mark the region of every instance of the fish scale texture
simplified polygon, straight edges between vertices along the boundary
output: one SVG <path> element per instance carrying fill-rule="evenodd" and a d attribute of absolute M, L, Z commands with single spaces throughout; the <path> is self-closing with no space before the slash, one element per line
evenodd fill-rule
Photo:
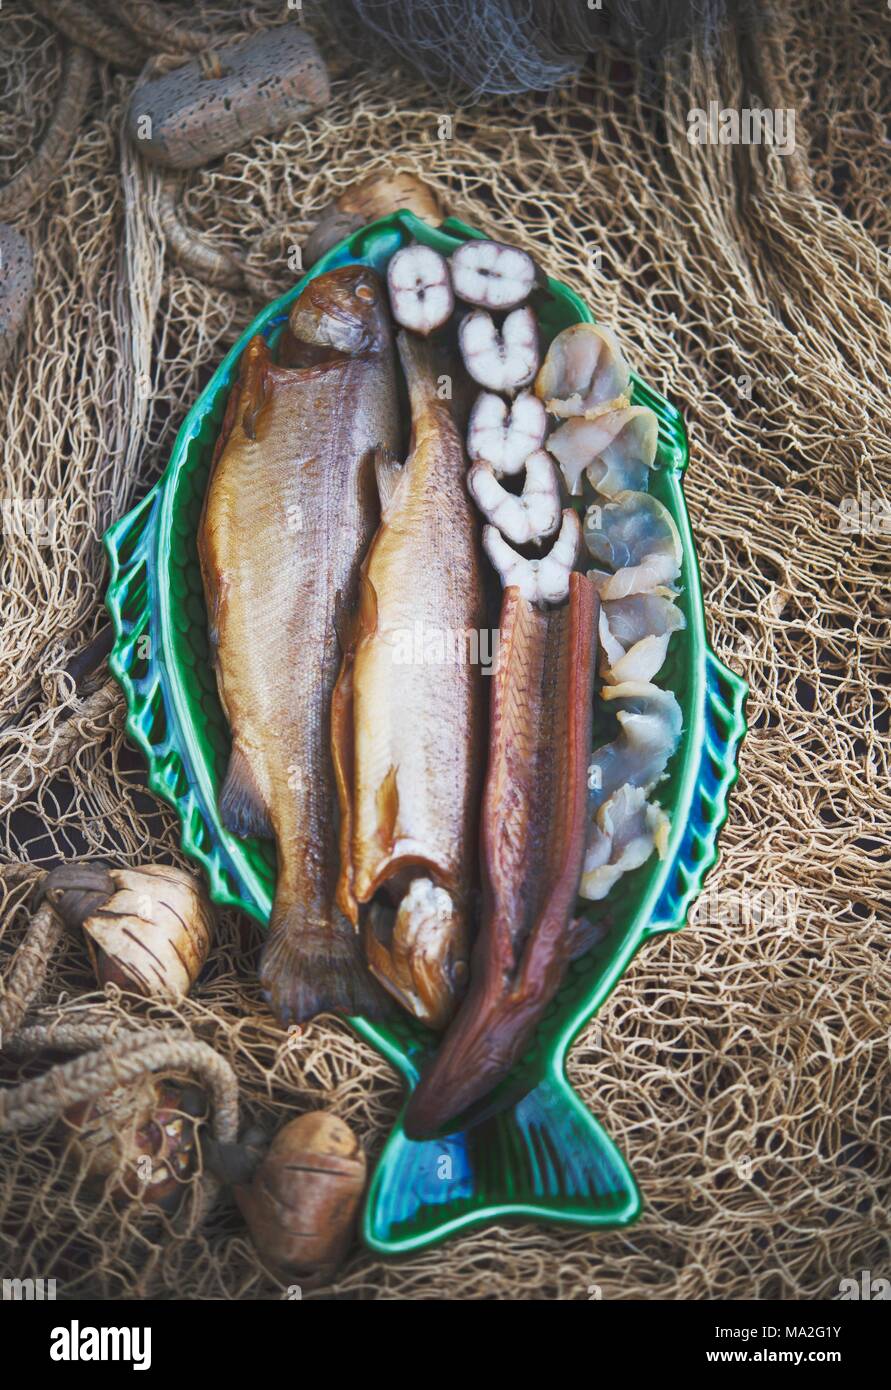
<path fill-rule="evenodd" d="M 55 504 L 56 543 L 7 532 L 1 556 L 0 723 L 0 821 L 4 861 L 104 856 L 117 862 L 178 861 L 179 829 L 170 810 L 145 793 L 141 758 L 123 741 L 121 700 L 110 699 L 83 727 L 62 769 L 50 770 L 79 706 L 63 663 L 100 625 L 106 566 L 98 538 L 158 477 L 188 406 L 216 363 L 265 300 L 292 283 L 285 257 L 327 203 L 359 175 L 401 168 L 432 179 L 450 210 L 501 240 L 519 242 L 589 301 L 643 375 L 684 409 L 693 444 L 686 484 L 715 650 L 751 683 L 749 734 L 717 865 L 687 931 L 645 947 L 570 1055 L 570 1079 L 628 1158 L 646 1199 L 640 1224 L 626 1232 L 483 1228 L 416 1255 L 385 1261 L 357 1249 L 325 1293 L 344 1298 L 833 1298 L 843 1277 L 887 1273 L 891 1152 L 887 1122 L 889 990 L 888 829 L 891 818 L 887 691 L 887 534 L 841 530 L 844 498 L 878 499 L 889 490 L 888 327 L 891 152 L 879 117 L 890 86 L 886 8 L 827 0 L 791 0 L 776 43 L 761 23 L 757 49 L 732 43 L 674 58 L 656 82 L 636 78 L 625 57 L 604 46 L 578 82 L 544 98 L 514 98 L 458 111 L 403 71 L 376 76 L 342 65 L 325 111 L 188 176 L 183 217 L 218 247 L 247 257 L 262 297 L 206 287 L 165 258 L 158 223 L 159 177 L 121 149 L 117 136 L 132 80 L 102 67 L 64 175 L 21 225 L 32 240 L 37 288 L 14 362 L 0 377 L 0 419 L 21 491 Z M 224 1201 L 201 1227 L 191 1197 L 176 1227 L 98 1204 L 64 1162 L 57 1132 L 50 1126 L 0 1138 L 0 1264 L 22 1277 L 57 1277 L 61 1297 L 282 1298 L 284 1289 L 263 1273 L 235 1209 Z M 398 1107 L 401 1088 L 385 1060 L 331 1020 L 285 1037 L 261 1004 L 256 977 L 257 934 L 243 940 L 232 916 L 223 918 L 206 978 L 182 1006 L 127 1008 L 94 990 L 81 943 L 67 938 L 55 953 L 32 1020 L 176 1023 L 216 1048 L 238 1072 L 244 1118 L 275 1129 L 287 1116 L 326 1105 L 350 1123 L 376 1155 Z M 61 68 L 62 46 L 23 0 L 5 0 L 2 15 L 0 181 L 7 181 L 35 147 L 51 113 Z M 687 112 L 712 100 L 739 107 L 755 92 L 763 104 L 796 108 L 798 154 L 687 143 Z M 0 963 L 4 973 L 25 932 L 31 871 L 0 867 Z M 229 6 L 170 7 L 226 37 L 245 25 Z M 246 25 L 282 21 L 280 0 L 257 0 Z M 0 1053 L 4 1084 L 21 1071 Z M 453 116 L 451 138 L 439 139 L 442 115 Z M 337 48 L 318 20 L 325 57 Z M 784 54 L 782 82 L 768 58 Z"/>

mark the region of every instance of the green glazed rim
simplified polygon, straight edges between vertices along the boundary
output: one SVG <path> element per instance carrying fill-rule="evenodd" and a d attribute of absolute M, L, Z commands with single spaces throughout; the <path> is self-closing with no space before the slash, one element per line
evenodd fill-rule
<path fill-rule="evenodd" d="M 214 446 L 242 350 L 258 332 L 274 344 L 294 300 L 309 280 L 344 263 L 362 262 L 384 272 L 391 256 L 410 241 L 423 242 L 447 256 L 464 240 L 483 235 L 451 218 L 435 229 L 405 210 L 370 224 L 333 247 L 294 288 L 264 309 L 228 352 L 180 427 L 166 472 L 146 497 L 107 531 L 104 540 L 112 574 L 105 599 L 116 634 L 109 664 L 125 695 L 128 733 L 147 759 L 149 786 L 180 815 L 182 851 L 204 867 L 213 901 L 267 922 L 275 892 L 275 853 L 268 841 L 238 839 L 221 825 L 216 800 L 225 774 L 230 742 L 209 657 L 206 617 L 197 552 L 197 528 Z M 716 837 L 727 816 L 727 795 L 737 775 L 737 752 L 744 730 L 745 683 L 716 659 L 707 644 L 698 563 L 681 485 L 689 450 L 682 416 L 663 396 L 633 373 L 633 403 L 650 407 L 658 418 L 658 463 L 649 490 L 669 509 L 683 545 L 680 605 L 687 627 L 674 635 L 656 683 L 675 692 L 685 719 L 681 742 L 655 795 L 672 819 L 666 858 L 651 860 L 623 878 L 602 903 L 579 903 L 579 911 L 603 926 L 602 938 L 570 970 L 526 1054 L 495 1097 L 525 1094 L 544 1083 L 555 1090 L 568 1114 L 580 1111 L 590 1125 L 595 1124 L 565 1080 L 564 1057 L 574 1038 L 612 990 L 640 946 L 654 935 L 680 929 L 717 855 Z M 509 1200 L 478 1200 L 451 1213 L 411 1218 L 403 1212 L 383 1229 L 375 1221 L 396 1148 L 407 1145 L 398 1122 L 373 1176 L 363 1234 L 370 1246 L 387 1254 L 418 1248 L 469 1224 L 525 1215 L 592 1225 L 626 1225 L 641 1207 L 633 1179 L 619 1152 L 610 1146 L 610 1160 L 628 1195 L 599 1207 L 571 1200 L 537 1202 L 512 1193 Z M 390 1061 L 412 1087 L 432 1041 L 428 1031 L 407 1017 L 385 1025 L 354 1017 L 349 1023 Z M 571 323 L 595 321 L 589 309 L 571 289 L 551 279 L 531 298 L 546 342 Z M 613 718 L 597 700 L 594 729 L 599 743 L 612 737 Z"/>

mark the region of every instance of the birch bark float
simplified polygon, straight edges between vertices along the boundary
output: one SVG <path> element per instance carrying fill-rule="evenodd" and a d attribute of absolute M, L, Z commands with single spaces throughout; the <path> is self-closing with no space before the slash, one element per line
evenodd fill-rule
<path fill-rule="evenodd" d="M 393 174 L 374 174 L 347 189 L 323 210 L 315 226 L 304 243 L 303 252 L 304 267 L 308 268 L 336 243 L 368 223 L 403 209 L 408 209 L 434 226 L 442 221 L 444 213 L 438 194 L 432 187 L 409 172 Z"/>
<path fill-rule="evenodd" d="M 304 30 L 288 25 L 265 31 L 238 44 L 224 47 L 214 53 L 216 77 L 197 58 L 141 85 L 132 96 L 127 118 L 128 130 L 146 159 L 170 168 L 193 168 L 241 147 L 256 137 L 278 131 L 326 104 L 330 94 L 328 75 L 315 43 Z"/>
<path fill-rule="evenodd" d="M 41 891 L 70 930 L 83 931 L 94 972 L 100 984 L 114 983 L 124 990 L 146 997 L 174 1000 L 187 996 L 207 960 L 215 926 L 211 906 L 200 880 L 176 867 L 157 865 L 115 869 L 96 862 L 60 866 L 49 873 Z"/>

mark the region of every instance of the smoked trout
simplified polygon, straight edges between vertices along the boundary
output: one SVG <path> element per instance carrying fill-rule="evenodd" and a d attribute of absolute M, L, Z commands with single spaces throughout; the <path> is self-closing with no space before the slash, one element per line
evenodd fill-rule
<path fill-rule="evenodd" d="M 253 338 L 243 353 L 215 457 L 199 532 L 199 548 L 217 682 L 232 734 L 232 755 L 219 803 L 222 821 L 235 835 L 274 837 L 278 863 L 276 895 L 260 970 L 264 994 L 283 1023 L 305 1021 L 323 1010 L 375 1014 L 382 998 L 365 965 L 354 925 L 337 907 L 337 800 L 330 740 L 330 703 L 341 659 L 335 621 L 356 606 L 360 565 L 379 519 L 373 467 L 375 451 L 392 452 L 400 443 L 395 358 L 385 290 L 374 270 L 351 264 L 311 280 L 291 309 L 278 365 L 262 337 Z"/>
<path fill-rule="evenodd" d="M 485 619 L 479 523 L 466 486 L 467 458 L 448 400 L 439 399 L 433 348 L 402 332 L 397 340 L 411 401 L 412 437 L 405 465 L 380 454 L 375 462 L 383 517 L 361 572 L 359 607 L 332 705 L 332 735 L 341 811 L 339 905 L 354 923 L 359 921 L 359 907 L 376 897 L 365 922 L 366 949 L 371 970 L 406 1009 L 433 1027 L 443 1027 L 454 1009 L 466 980 L 483 751 L 485 698 L 481 661 Z"/>
<path fill-rule="evenodd" d="M 568 963 L 590 945 L 591 929 L 585 919 L 573 919 L 587 836 L 587 769 L 590 753 L 598 604 L 593 584 L 579 572 L 570 574 L 568 603 L 545 610 L 530 603 L 516 586 L 504 589 L 499 656 L 492 695 L 490 745 L 482 812 L 483 911 L 468 994 L 410 1100 L 404 1127 L 409 1138 L 426 1137 L 441 1129 L 499 1084 L 513 1068 L 563 979 Z"/>

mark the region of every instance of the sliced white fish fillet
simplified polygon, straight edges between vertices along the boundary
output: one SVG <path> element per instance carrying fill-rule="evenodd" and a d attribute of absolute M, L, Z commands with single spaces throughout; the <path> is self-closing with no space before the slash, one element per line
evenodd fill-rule
<path fill-rule="evenodd" d="M 604 602 L 602 609 L 612 635 L 625 651 L 648 635 L 680 630 L 685 627 L 685 618 L 669 595 L 657 593 L 646 593 Z"/>
<path fill-rule="evenodd" d="M 667 509 L 648 493 L 620 492 L 612 501 L 590 507 L 585 515 L 584 536 L 590 555 L 612 573 L 595 570 L 588 573 L 603 601 L 622 598 L 631 594 L 650 593 L 660 587 L 672 584 L 679 577 L 682 559 L 681 540 L 673 519 Z"/>
<path fill-rule="evenodd" d="M 601 603 L 599 623 L 599 636 L 603 657 L 600 668 L 605 680 L 611 684 L 619 684 L 629 680 L 651 681 L 664 664 L 671 635 L 685 626 L 684 614 L 670 599 L 658 594 L 641 594 Z"/>
<path fill-rule="evenodd" d="M 649 790 L 662 776 L 679 740 L 683 722 L 680 707 L 672 692 L 661 689 L 650 682 L 629 681 L 614 685 L 603 685 L 601 696 L 616 713 L 620 731 L 616 739 L 593 752 L 589 770 L 589 804 L 593 813 L 624 785 Z"/>
<path fill-rule="evenodd" d="M 483 546 L 491 562 L 500 575 L 504 587 L 516 586 L 529 602 L 555 604 L 563 601 L 569 594 L 569 577 L 574 567 L 581 539 L 581 526 L 576 513 L 569 508 L 563 511 L 560 531 L 550 551 L 539 559 L 528 559 L 520 555 L 504 540 L 495 526 L 487 525 L 483 531 Z"/>
<path fill-rule="evenodd" d="M 542 446 L 547 430 L 547 416 L 541 401 L 531 392 L 527 390 L 519 393 L 510 405 L 498 395 L 484 391 L 479 394 L 471 411 L 468 426 L 467 445 L 470 458 L 484 460 L 491 464 L 497 476 L 516 474 L 521 470 L 528 457 Z"/>
<path fill-rule="evenodd" d="M 564 419 L 629 406 L 630 370 L 617 339 L 610 329 L 594 324 L 576 324 L 559 333 L 551 344 L 535 383 L 536 394 L 545 402 L 550 412 Z"/>
<path fill-rule="evenodd" d="M 579 893 L 589 900 L 599 900 L 605 897 L 621 876 L 645 863 L 655 848 L 662 858 L 666 850 L 670 819 L 657 803 L 649 802 L 643 789 L 625 785 L 620 788 L 599 810 L 591 825 Z"/>
<path fill-rule="evenodd" d="M 538 330 L 535 316 L 529 307 L 514 310 L 507 316 L 499 333 L 489 313 L 484 310 L 475 310 L 464 318 L 459 329 L 459 344 L 465 367 L 475 381 L 492 391 L 512 392 L 528 384 L 533 380 L 539 364 Z"/>
<path fill-rule="evenodd" d="M 455 294 L 467 302 L 492 310 L 507 310 L 521 304 L 527 297 L 539 279 L 539 272 L 533 259 L 523 250 L 488 240 L 470 240 L 457 249 L 449 260 Z"/>
<path fill-rule="evenodd" d="M 628 407 L 616 410 L 608 410 L 591 418 L 579 417 L 567 420 L 549 437 L 548 448 L 560 464 L 570 492 L 578 496 L 582 490 L 582 476 L 585 472 L 595 490 L 610 498 L 623 491 L 647 491 L 649 471 L 654 466 L 658 437 L 658 422 L 655 413 L 647 407 Z"/>
<path fill-rule="evenodd" d="M 394 319 L 405 328 L 425 336 L 444 324 L 452 314 L 454 299 L 447 261 L 431 248 L 419 243 L 402 248 L 392 257 L 388 266 L 387 279 L 390 302 Z"/>
<path fill-rule="evenodd" d="M 658 635 L 650 635 L 644 638 L 612 664 L 602 671 L 604 679 L 608 684 L 619 684 L 629 681 L 651 681 L 661 668 L 666 659 L 670 634 L 665 633 Z"/>
<path fill-rule="evenodd" d="M 500 532 L 505 539 L 515 544 L 537 543 L 556 532 L 561 520 L 560 493 L 557 468 L 546 450 L 538 450 L 526 460 L 525 479 L 521 495 L 510 493 L 498 482 L 492 465 L 484 460 L 474 463 L 468 473 L 468 487 L 481 512 Z"/>

